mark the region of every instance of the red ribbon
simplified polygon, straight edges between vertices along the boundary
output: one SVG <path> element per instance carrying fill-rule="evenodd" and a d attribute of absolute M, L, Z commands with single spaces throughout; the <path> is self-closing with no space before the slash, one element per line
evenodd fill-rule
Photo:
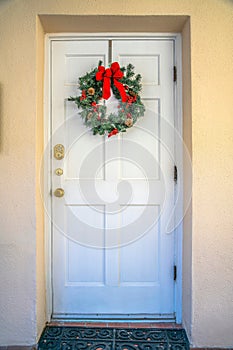
<path fill-rule="evenodd" d="M 112 136 L 117 134 L 118 133 L 119 133 L 118 129 L 114 128 L 116 129 L 114 129 L 108 134 L 108 138 Z"/>
<path fill-rule="evenodd" d="M 103 92 L 102 97 L 107 100 L 110 96 L 111 94 L 110 90 L 111 86 L 111 77 L 113 80 L 113 82 L 115 86 L 118 90 L 120 94 L 122 102 L 127 102 L 128 98 L 124 88 L 123 84 L 118 81 L 123 77 L 124 73 L 120 70 L 120 65 L 116 62 L 113 63 L 112 63 L 110 68 L 105 69 L 105 67 L 104 66 L 100 66 L 98 67 L 98 71 L 96 74 L 96 80 L 98 81 L 102 81 L 103 79 Z"/>

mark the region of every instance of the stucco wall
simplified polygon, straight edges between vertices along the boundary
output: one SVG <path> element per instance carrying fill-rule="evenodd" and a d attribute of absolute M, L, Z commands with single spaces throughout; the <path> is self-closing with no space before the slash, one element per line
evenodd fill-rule
<path fill-rule="evenodd" d="M 230 347 L 233 343 L 233 256 L 232 252 L 233 240 L 233 208 L 232 204 L 233 192 L 232 180 L 233 176 L 233 120 L 232 115 L 233 67 L 232 63 L 233 3 L 229 0 L 117 0 L 100 1 L 90 0 L 0 0 L 0 52 L 1 56 L 0 75 L 0 188 L 1 198 L 0 207 L 1 217 L 0 232 L 1 236 L 0 247 L 0 297 L 0 345 L 34 344 L 45 319 L 43 260 L 43 231 L 42 210 L 38 188 L 38 171 L 42 146 L 41 142 L 42 130 L 42 61 L 43 53 L 41 39 L 43 34 L 36 15 L 67 15 L 97 14 L 108 15 L 190 15 L 191 31 L 191 80 L 185 84 L 191 83 L 192 99 L 185 106 L 188 117 L 185 126 L 185 135 L 187 140 L 192 137 L 193 185 L 192 220 L 190 211 L 186 218 L 185 246 L 192 246 L 192 256 L 186 252 L 186 259 L 192 263 L 192 272 L 187 269 L 186 278 L 192 273 L 189 285 L 192 279 L 192 302 L 189 303 L 191 289 L 185 295 L 184 320 L 192 336 L 192 341 L 195 346 L 219 346 Z M 192 119 L 189 111 L 191 107 Z M 169 32 L 169 21 L 167 27 Z"/>

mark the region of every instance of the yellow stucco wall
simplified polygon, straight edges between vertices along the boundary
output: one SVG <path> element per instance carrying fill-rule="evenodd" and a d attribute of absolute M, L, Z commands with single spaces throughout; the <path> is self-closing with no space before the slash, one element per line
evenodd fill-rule
<path fill-rule="evenodd" d="M 233 342 L 233 256 L 232 252 L 233 242 L 233 188 L 232 184 L 233 174 L 233 63 L 233 2 L 229 0 L 105 0 L 0 0 L 0 52 L 1 56 L 0 75 L 0 185 L 1 195 L 0 210 L 1 214 L 0 271 L 1 290 L 0 317 L 0 345 L 31 344 L 36 342 L 37 329 L 41 330 L 44 320 L 43 240 L 43 223 L 40 219 L 42 210 L 37 183 L 41 152 L 42 108 L 41 102 L 42 88 L 43 52 L 41 43 L 42 31 L 37 15 L 47 14 L 72 15 L 181 15 L 190 16 L 191 34 L 191 63 L 192 119 L 186 119 L 185 133 L 192 129 L 193 188 L 192 219 L 186 219 L 192 226 L 192 236 L 186 232 L 192 245 L 192 302 L 185 318 L 195 346 L 231 346 Z M 38 254 L 36 260 L 36 245 Z"/>

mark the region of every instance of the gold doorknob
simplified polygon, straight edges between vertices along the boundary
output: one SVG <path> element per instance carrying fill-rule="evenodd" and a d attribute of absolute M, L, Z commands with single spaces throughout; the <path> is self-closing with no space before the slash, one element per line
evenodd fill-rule
<path fill-rule="evenodd" d="M 63 175 L 63 169 L 59 168 L 58 167 L 55 171 L 56 175 L 59 176 Z"/>
<path fill-rule="evenodd" d="M 57 197 L 63 197 L 65 192 L 64 191 L 62 188 L 58 188 L 54 191 L 54 195 Z"/>

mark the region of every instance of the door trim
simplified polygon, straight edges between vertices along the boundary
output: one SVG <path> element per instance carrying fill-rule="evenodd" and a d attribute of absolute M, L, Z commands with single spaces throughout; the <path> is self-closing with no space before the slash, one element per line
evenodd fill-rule
<path fill-rule="evenodd" d="M 100 40 L 109 40 L 116 39 L 127 40 L 129 39 L 134 40 L 143 39 L 170 40 L 174 40 L 174 58 L 177 69 L 177 81 L 174 85 L 174 107 L 175 105 L 174 118 L 175 128 L 178 134 L 182 137 L 183 120 L 182 107 L 182 41 L 181 34 L 177 33 L 103 33 L 91 33 L 85 34 L 69 33 L 45 34 L 45 58 L 44 81 L 44 155 L 51 152 L 46 152 L 46 148 L 49 143 L 51 136 L 51 45 L 53 41 L 76 40 Z M 45 213 L 44 217 L 45 255 L 46 294 L 46 320 L 50 323 L 52 312 L 52 297 L 53 293 L 52 282 L 52 254 L 51 250 L 52 244 L 52 225 L 51 216 L 52 218 L 51 183 L 52 179 L 51 172 L 51 157 L 46 156 L 43 161 L 44 194 L 43 194 Z M 182 223 L 175 230 L 175 242 L 174 263 L 177 267 L 177 277 L 174 290 L 175 322 L 179 324 L 182 322 L 182 252 L 183 230 Z M 183 148 L 181 142 L 175 142 L 175 161 L 179 166 L 179 170 L 180 192 L 179 197 L 181 198 L 175 208 L 176 211 L 183 212 Z M 151 319 L 149 314 L 148 319 L 155 321 L 171 322 L 171 314 L 165 320 L 163 315 L 153 315 Z M 127 314 L 126 316 L 121 315 L 120 319 L 128 318 Z M 113 319 L 113 315 L 109 315 L 108 320 Z M 136 318 L 131 318 L 132 322 Z M 141 320 L 145 319 L 142 315 Z"/>

